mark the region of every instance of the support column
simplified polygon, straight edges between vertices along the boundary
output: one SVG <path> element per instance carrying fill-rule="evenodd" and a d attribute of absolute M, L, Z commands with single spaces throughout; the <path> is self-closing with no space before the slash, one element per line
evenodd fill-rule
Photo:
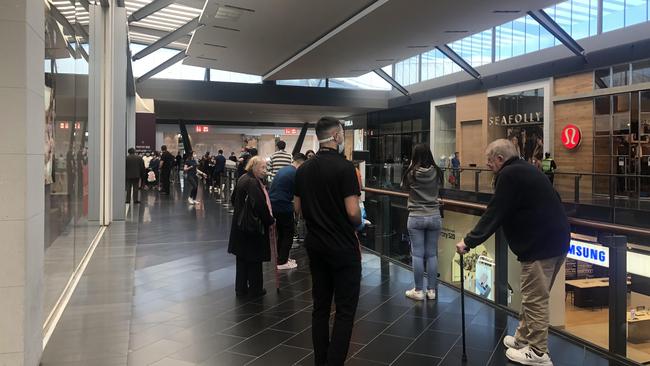
<path fill-rule="evenodd" d="M 0 201 L 2 205 L 0 216 L 0 234 L 4 240 L 0 248 L 0 365 L 38 365 L 42 353 L 43 299 L 44 213 L 44 147 L 45 125 L 44 102 L 44 4 L 42 0 L 1 0 L 0 5 L 0 42 L 10 53 L 0 59 L 0 108 L 3 112 L 3 132 L 0 136 L 0 159 L 6 163 L 0 175 Z"/>
<path fill-rule="evenodd" d="M 125 196 L 126 192 L 125 181 L 126 134 L 127 80 L 127 21 L 126 8 L 113 6 L 108 9 L 109 13 L 109 24 L 111 31 L 107 36 L 109 53 L 108 61 L 110 62 L 107 84 L 110 103 L 107 107 L 109 114 L 106 119 L 107 129 L 106 127 L 105 151 L 108 161 L 110 173 L 110 179 L 107 200 L 110 204 L 110 221 L 125 220 Z"/>
<path fill-rule="evenodd" d="M 103 101 L 105 97 L 103 79 L 105 71 L 104 56 L 105 42 L 104 11 L 100 5 L 91 4 L 89 8 L 90 21 L 89 26 L 90 46 L 91 50 L 89 59 L 88 118 L 88 154 L 89 182 L 88 186 L 89 194 L 89 202 L 88 219 L 92 221 L 99 221 L 103 210 L 101 203 L 102 191 L 102 160 L 101 156 L 102 132 Z"/>

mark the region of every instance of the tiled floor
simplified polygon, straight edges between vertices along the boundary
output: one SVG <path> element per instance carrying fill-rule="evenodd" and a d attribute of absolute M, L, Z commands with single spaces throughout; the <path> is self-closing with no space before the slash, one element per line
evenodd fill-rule
<path fill-rule="evenodd" d="M 142 365 L 170 366 L 213 365 L 313 365 L 311 337 L 311 285 L 306 256 L 303 250 L 295 250 L 292 255 L 299 264 L 298 269 L 280 273 L 280 293 L 274 291 L 274 276 L 270 266 L 265 265 L 266 297 L 238 300 L 234 295 L 234 258 L 226 252 L 230 217 L 226 210 L 212 200 L 202 197 L 203 204 L 196 207 L 189 206 L 176 192 L 173 197 L 159 198 L 151 192 L 141 206 L 129 211 L 128 222 L 113 224 L 106 233 L 45 351 L 43 365 L 137 366 Z M 412 276 L 410 271 L 366 252 L 363 256 L 363 274 L 361 294 L 347 365 L 460 365 L 461 345 L 459 293 L 455 290 L 441 285 L 438 301 L 415 303 L 405 298 L 402 292 L 411 285 Z M 469 297 L 466 302 L 468 365 L 508 365 L 501 342 L 504 334 L 513 332 L 517 320 L 506 314 Z M 588 366 L 615 365 L 581 346 L 551 335 L 550 346 L 555 365 Z"/>

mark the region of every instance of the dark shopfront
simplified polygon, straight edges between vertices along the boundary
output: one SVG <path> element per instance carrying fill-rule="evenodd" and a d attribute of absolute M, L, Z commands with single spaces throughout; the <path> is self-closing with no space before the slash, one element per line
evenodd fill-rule
<path fill-rule="evenodd" d="M 366 184 L 371 187 L 398 188 L 403 170 L 410 162 L 412 149 L 415 144 L 422 143 L 429 143 L 430 121 L 430 104 L 427 102 L 381 111 L 368 113 L 367 126 L 367 148 L 369 152 L 369 158 L 367 162 L 366 177 Z"/>

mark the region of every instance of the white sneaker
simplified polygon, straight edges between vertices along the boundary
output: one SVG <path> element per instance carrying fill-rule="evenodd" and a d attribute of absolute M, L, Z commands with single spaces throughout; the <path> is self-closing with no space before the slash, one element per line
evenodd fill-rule
<path fill-rule="evenodd" d="M 189 196 L 188 201 L 190 204 L 194 204 L 196 202 L 190 197 Z"/>
<path fill-rule="evenodd" d="M 528 345 L 523 348 L 518 350 L 513 348 L 509 348 L 506 352 L 507 358 L 512 361 L 523 365 L 544 366 L 554 366 L 548 354 L 546 353 L 539 357 Z"/>
<path fill-rule="evenodd" d="M 523 348 L 526 347 L 526 343 L 521 342 L 517 341 L 515 337 L 514 336 L 506 335 L 503 340 L 503 344 L 508 348 L 516 349 L 518 350 Z"/>
<path fill-rule="evenodd" d="M 435 300 L 436 298 L 436 293 L 434 289 L 428 289 L 426 293 L 426 296 L 428 300 Z"/>
<path fill-rule="evenodd" d="M 424 300 L 425 296 L 424 292 L 422 290 L 418 291 L 414 288 L 406 291 L 405 294 L 408 298 L 410 298 L 414 300 L 420 301 Z"/>
<path fill-rule="evenodd" d="M 291 258 L 290 259 L 289 257 L 288 262 L 295 263 L 296 263 L 296 260 Z"/>
<path fill-rule="evenodd" d="M 282 265 L 277 265 L 277 269 L 280 270 L 284 270 L 293 269 L 297 267 L 298 266 L 294 263 L 288 262 Z"/>

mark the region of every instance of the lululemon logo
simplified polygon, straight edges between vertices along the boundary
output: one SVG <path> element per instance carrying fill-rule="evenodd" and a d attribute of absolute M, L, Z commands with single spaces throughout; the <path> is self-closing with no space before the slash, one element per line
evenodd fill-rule
<path fill-rule="evenodd" d="M 563 128 L 561 138 L 562 136 L 562 143 L 564 147 L 570 150 L 574 149 L 580 145 L 581 139 L 581 132 L 579 128 L 575 125 L 569 124 Z"/>

